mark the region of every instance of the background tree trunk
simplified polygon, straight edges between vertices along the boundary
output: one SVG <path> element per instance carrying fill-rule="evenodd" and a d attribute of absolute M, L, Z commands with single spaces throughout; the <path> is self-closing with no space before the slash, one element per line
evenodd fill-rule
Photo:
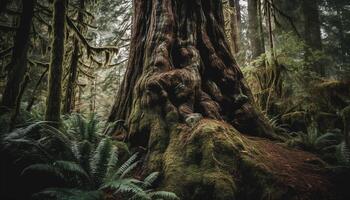
<path fill-rule="evenodd" d="M 13 51 L 10 65 L 9 66 L 8 76 L 2 99 L 1 106 L 12 110 L 16 108 L 17 102 L 20 102 L 20 97 L 19 95 L 24 78 L 27 71 L 27 54 L 30 42 L 29 37 L 32 24 L 32 20 L 34 12 L 34 8 L 35 0 L 23 0 L 22 2 L 23 8 L 18 29 L 16 33 Z"/>
<path fill-rule="evenodd" d="M 320 21 L 318 4 L 318 0 L 310 0 L 308 1 L 303 1 L 302 3 L 304 18 L 304 36 L 306 44 L 312 49 L 306 49 L 306 59 L 309 63 L 310 61 L 310 56 L 311 50 L 322 50 L 321 36 Z M 311 65 L 313 71 L 317 73 L 322 76 L 326 75 L 325 74 L 325 70 L 321 63 L 317 62 Z"/>
<path fill-rule="evenodd" d="M 64 101 L 63 112 L 66 113 L 71 113 L 74 109 L 75 105 L 76 83 L 78 77 L 78 73 L 79 53 L 80 46 L 79 45 L 79 41 L 78 39 L 74 37 L 73 46 L 73 51 L 70 63 L 69 70 L 68 78 L 65 97 Z M 81 28 L 80 23 L 84 23 L 84 16 L 83 12 L 78 12 L 77 23 L 78 21 L 78 30 L 81 31 Z M 80 0 L 79 3 L 79 9 L 84 10 L 85 8 L 85 0 Z"/>
<path fill-rule="evenodd" d="M 265 52 L 264 48 L 264 44 L 262 39 L 262 29 L 261 25 L 262 21 L 260 10 L 261 6 L 260 0 L 248 0 L 248 35 L 252 53 L 252 59 L 254 59 L 261 55 L 261 54 Z"/>
<path fill-rule="evenodd" d="M 223 199 L 255 199 L 269 193 L 269 198 L 278 199 L 289 193 L 294 198 L 317 197 L 326 193 L 322 189 L 326 184 L 322 175 L 313 170 L 323 166 L 305 165 L 308 160 L 319 160 L 312 155 L 301 152 L 289 150 L 265 140 L 243 137 L 241 133 L 258 136 L 275 137 L 274 132 L 260 112 L 255 109 L 251 93 L 246 86 L 241 72 L 229 49 L 224 31 L 224 24 L 221 1 L 207 0 L 188 1 L 184 0 L 162 0 L 142 1 L 134 0 L 133 28 L 128 67 L 108 121 L 123 119 L 128 123 L 128 139 L 133 147 L 147 147 L 145 162 L 146 169 L 153 171 L 161 171 L 163 175 L 160 183 L 163 188 L 175 192 L 183 199 Z M 305 172 L 307 177 L 303 183 L 294 183 L 296 174 Z M 287 168 L 278 166 L 288 165 L 297 173 L 285 176 Z M 303 186 L 298 189 L 292 185 Z M 274 192 L 268 189 L 275 188 Z M 271 175 L 275 173 L 283 175 Z M 312 185 L 308 188 L 302 187 Z"/>
<path fill-rule="evenodd" d="M 51 54 L 51 60 L 49 72 L 49 80 L 47 102 L 45 120 L 55 122 L 59 122 L 60 120 L 61 98 L 61 94 L 62 70 L 64 51 L 65 38 L 66 26 L 66 0 L 55 0 L 54 3 L 53 26 L 53 40 Z"/>
<path fill-rule="evenodd" d="M 230 7 L 232 8 L 232 12 L 230 18 L 230 25 L 231 29 L 230 33 L 231 37 L 231 48 L 234 54 L 236 54 L 239 52 L 240 40 L 240 29 L 241 17 L 239 0 L 230 0 L 229 3 Z"/>

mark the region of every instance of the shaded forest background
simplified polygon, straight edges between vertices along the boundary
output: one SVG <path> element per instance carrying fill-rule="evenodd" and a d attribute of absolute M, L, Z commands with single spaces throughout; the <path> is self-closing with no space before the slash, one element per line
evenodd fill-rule
<path fill-rule="evenodd" d="M 124 137 L 128 127 L 124 121 L 113 118 L 113 106 L 125 73 L 129 57 L 132 28 L 133 2 L 129 0 L 0 0 L 0 131 L 4 148 L 3 155 L 8 163 L 16 162 L 16 167 L 9 173 L 14 180 L 21 180 L 21 188 L 30 183 L 29 179 L 38 173 L 53 171 L 61 177 L 60 181 L 42 175 L 40 184 L 26 188 L 22 195 L 28 196 L 45 188 L 54 187 L 38 195 L 63 195 L 86 199 L 101 196 L 103 190 L 104 198 L 118 199 L 136 197 L 142 199 L 154 199 L 160 196 L 165 199 L 178 199 L 172 192 L 147 190 L 158 177 L 157 171 L 146 176 L 138 164 L 144 157 L 139 157 L 130 150 Z M 246 82 L 251 89 L 258 108 L 266 117 L 285 145 L 314 153 L 336 169 L 334 173 L 348 173 L 350 163 L 350 2 L 346 0 L 222 0 L 225 20 L 225 30 L 231 51 L 242 71 Z M 12 199 L 16 199 L 15 188 L 17 181 L 0 190 L 5 196 L 12 192 Z M 62 191 L 61 186 L 75 189 Z M 86 179 L 93 180 L 88 184 L 82 184 Z M 122 162 L 117 164 L 117 154 Z M 116 134 L 116 129 L 121 130 L 122 134 Z"/>

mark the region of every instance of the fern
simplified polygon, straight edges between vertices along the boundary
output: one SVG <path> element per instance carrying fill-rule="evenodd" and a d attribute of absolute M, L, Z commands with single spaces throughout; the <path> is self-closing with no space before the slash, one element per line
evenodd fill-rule
<path fill-rule="evenodd" d="M 28 173 L 29 171 L 33 171 L 44 172 L 49 173 L 63 179 L 64 180 L 68 180 L 70 179 L 72 175 L 80 177 L 82 177 L 86 180 L 90 180 L 89 176 L 88 175 L 84 169 L 79 165 L 73 162 L 69 161 L 58 160 L 51 164 L 34 164 L 27 167 L 22 171 L 22 174 Z"/>
<path fill-rule="evenodd" d="M 141 183 L 139 180 L 131 178 L 126 178 L 128 179 L 115 179 L 115 180 L 104 183 L 100 188 L 101 190 L 106 189 L 112 189 L 116 191 L 116 193 L 130 193 L 140 194 L 145 193 L 142 188 L 137 185 L 137 184 Z"/>
<path fill-rule="evenodd" d="M 123 196 L 138 199 L 176 199 L 176 194 L 161 191 L 156 192 L 149 189 L 157 178 L 159 174 L 158 172 L 153 173 L 148 176 L 142 181 L 130 177 L 131 172 L 136 168 L 139 163 L 137 160 L 138 153 L 134 154 L 122 164 L 119 164 L 118 147 L 128 152 L 127 145 L 112 141 L 108 136 L 97 142 L 97 134 L 91 132 L 96 131 L 97 122 L 91 120 L 88 124 L 80 117 L 76 116 L 68 131 L 56 129 L 45 124 L 47 122 L 37 122 L 29 126 L 17 129 L 4 137 L 3 143 L 11 149 L 16 149 L 23 157 L 36 155 L 40 155 L 42 163 L 31 164 L 22 171 L 22 174 L 36 171 L 60 178 L 70 184 L 74 188 L 49 188 L 35 195 L 44 199 L 49 199 L 45 197 L 64 200 L 69 199 L 75 200 L 82 199 L 101 199 L 102 191 L 106 189 L 113 192 L 117 195 L 123 194 Z M 51 149 L 56 147 L 57 142 L 62 144 L 59 152 L 52 151 Z M 77 131 L 85 131 L 83 135 Z M 21 148 L 11 148 L 15 145 Z"/>
<path fill-rule="evenodd" d="M 93 175 L 94 180 L 96 180 L 97 185 L 101 184 L 102 181 L 107 171 L 108 162 L 110 157 L 110 152 L 111 154 L 112 147 L 111 143 L 109 139 L 105 138 L 106 139 L 101 140 L 96 149 L 90 163 L 91 170 L 91 174 Z"/>
<path fill-rule="evenodd" d="M 77 176 L 83 177 L 88 180 L 89 180 L 89 176 L 87 172 L 78 164 L 74 162 L 69 161 L 59 160 L 60 161 L 55 161 L 53 164 L 54 167 L 68 173 L 73 174 Z"/>
<path fill-rule="evenodd" d="M 339 164 L 347 166 L 350 166 L 350 150 L 347 146 L 345 142 L 344 142 L 340 143 L 340 144 L 336 146 L 336 153 L 335 155 Z"/>
<path fill-rule="evenodd" d="M 103 194 L 102 192 L 97 190 L 93 191 L 89 191 L 76 189 L 68 188 L 48 188 L 43 191 L 36 194 L 33 196 L 36 198 L 42 199 L 46 197 L 53 197 L 57 200 L 99 200 L 103 199 Z"/>
<path fill-rule="evenodd" d="M 152 199 L 157 199 L 172 200 L 179 200 L 179 197 L 175 194 L 171 192 L 163 191 L 157 191 L 153 192 L 150 192 L 149 195 L 151 198 Z"/>
<path fill-rule="evenodd" d="M 117 176 L 121 176 L 123 174 L 129 169 L 130 169 L 130 165 L 131 167 L 135 162 L 136 159 L 138 155 L 138 153 L 133 154 L 125 163 L 124 163 L 120 166 L 115 175 Z"/>
<path fill-rule="evenodd" d="M 154 182 L 159 176 L 159 172 L 154 172 L 152 173 L 145 178 L 143 182 L 142 187 L 146 189 L 147 188 L 151 187 Z"/>
<path fill-rule="evenodd" d="M 49 164 L 34 164 L 25 168 L 22 172 L 22 174 L 24 174 L 28 173 L 32 171 L 43 172 L 48 173 L 57 177 L 64 179 L 65 177 L 65 175 L 59 170 L 57 170 L 57 168 Z"/>
<path fill-rule="evenodd" d="M 118 162 L 118 151 L 116 147 L 113 147 L 111 151 L 109 161 L 107 167 L 106 174 L 104 178 L 106 180 L 108 180 L 108 178 L 112 177 L 113 173 L 115 173 L 117 164 Z"/>

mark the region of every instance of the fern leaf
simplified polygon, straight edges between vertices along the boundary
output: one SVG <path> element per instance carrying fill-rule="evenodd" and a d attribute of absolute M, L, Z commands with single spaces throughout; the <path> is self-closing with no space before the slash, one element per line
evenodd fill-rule
<path fill-rule="evenodd" d="M 102 192 L 97 190 L 95 191 L 85 191 L 77 189 L 65 188 L 48 188 L 43 191 L 36 194 L 33 196 L 35 197 L 43 199 L 46 197 L 53 197 L 58 200 L 102 200 L 103 198 L 103 194 Z"/>
<path fill-rule="evenodd" d="M 157 199 L 172 200 L 177 200 L 181 199 L 174 193 L 165 191 L 154 191 L 156 192 L 152 192 L 148 195 L 152 198 L 150 199 Z"/>
<path fill-rule="evenodd" d="M 27 173 L 31 171 L 43 172 L 48 173 L 60 178 L 64 179 L 66 178 L 64 174 L 55 167 L 53 165 L 49 164 L 34 164 L 27 167 L 22 171 L 22 175 Z"/>
<path fill-rule="evenodd" d="M 115 193 L 128 193 L 130 192 L 134 194 L 141 194 L 145 193 L 141 187 L 136 184 L 141 182 L 135 179 L 130 178 L 128 179 L 119 179 L 108 182 L 102 185 L 103 186 L 99 189 L 111 189 L 115 190 Z"/>
<path fill-rule="evenodd" d="M 154 182 L 159 176 L 159 172 L 154 172 L 152 173 L 145 178 L 143 182 L 143 187 L 146 188 L 151 187 Z"/>
<path fill-rule="evenodd" d="M 94 179 L 98 185 L 101 184 L 103 178 L 106 176 L 107 168 L 108 163 L 111 151 L 112 146 L 109 138 L 104 138 L 98 145 L 92 158 L 90 166 L 91 166 L 91 171 L 93 175 Z"/>
<path fill-rule="evenodd" d="M 87 173 L 79 164 L 69 161 L 60 160 L 55 162 L 54 162 L 53 166 L 62 170 L 66 172 L 73 173 L 71 174 L 76 174 L 78 176 L 86 178 L 88 181 L 89 179 L 89 177 Z"/>
<path fill-rule="evenodd" d="M 110 157 L 109 160 L 107 167 L 107 171 L 106 173 L 105 180 L 107 180 L 112 177 L 113 173 L 116 171 L 116 167 L 118 162 L 118 151 L 117 147 L 113 147 L 111 151 Z"/>
<path fill-rule="evenodd" d="M 138 155 L 138 153 L 133 154 L 125 163 L 124 163 L 120 166 L 116 173 L 117 176 L 121 176 L 120 175 L 124 174 L 125 171 L 134 163 L 135 163 L 135 161 Z"/>

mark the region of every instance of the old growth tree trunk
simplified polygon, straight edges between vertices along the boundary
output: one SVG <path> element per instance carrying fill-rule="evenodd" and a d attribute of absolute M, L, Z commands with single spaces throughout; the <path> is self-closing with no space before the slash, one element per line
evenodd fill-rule
<path fill-rule="evenodd" d="M 143 146 L 148 150 L 145 161 L 146 168 L 151 171 L 161 171 L 163 175 L 159 185 L 163 188 L 175 192 L 184 200 L 197 199 L 234 199 L 279 198 L 290 199 L 321 195 L 325 184 L 322 176 L 313 170 L 319 169 L 321 164 L 304 163 L 308 160 L 318 160 L 313 156 L 302 152 L 290 150 L 262 139 L 248 138 L 240 134 L 268 137 L 274 137 L 274 132 L 261 114 L 255 108 L 250 90 L 246 87 L 242 74 L 229 49 L 225 36 L 221 1 L 211 0 L 134 0 L 133 28 L 130 57 L 126 74 L 109 117 L 109 121 L 124 119 L 128 127 L 128 139 L 133 147 Z M 306 177 L 299 181 L 294 177 Z M 289 167 L 286 172 L 285 165 Z"/>
<path fill-rule="evenodd" d="M 212 1 L 206 2 L 198 1 L 166 1 L 134 1 L 134 25 L 129 62 L 127 72 L 117 96 L 116 102 L 109 117 L 109 121 L 120 119 L 128 120 L 130 132 L 133 136 L 146 136 L 152 125 L 142 126 L 144 120 L 148 120 L 143 110 L 156 111 L 162 117 L 162 121 L 166 120 L 167 115 L 174 120 L 171 124 L 183 123 L 194 115 L 200 114 L 206 118 L 225 120 L 243 133 L 261 136 L 272 136 L 273 132 L 260 113 L 255 110 L 250 91 L 245 85 L 242 74 L 231 53 L 225 37 L 223 16 L 221 3 Z"/>

